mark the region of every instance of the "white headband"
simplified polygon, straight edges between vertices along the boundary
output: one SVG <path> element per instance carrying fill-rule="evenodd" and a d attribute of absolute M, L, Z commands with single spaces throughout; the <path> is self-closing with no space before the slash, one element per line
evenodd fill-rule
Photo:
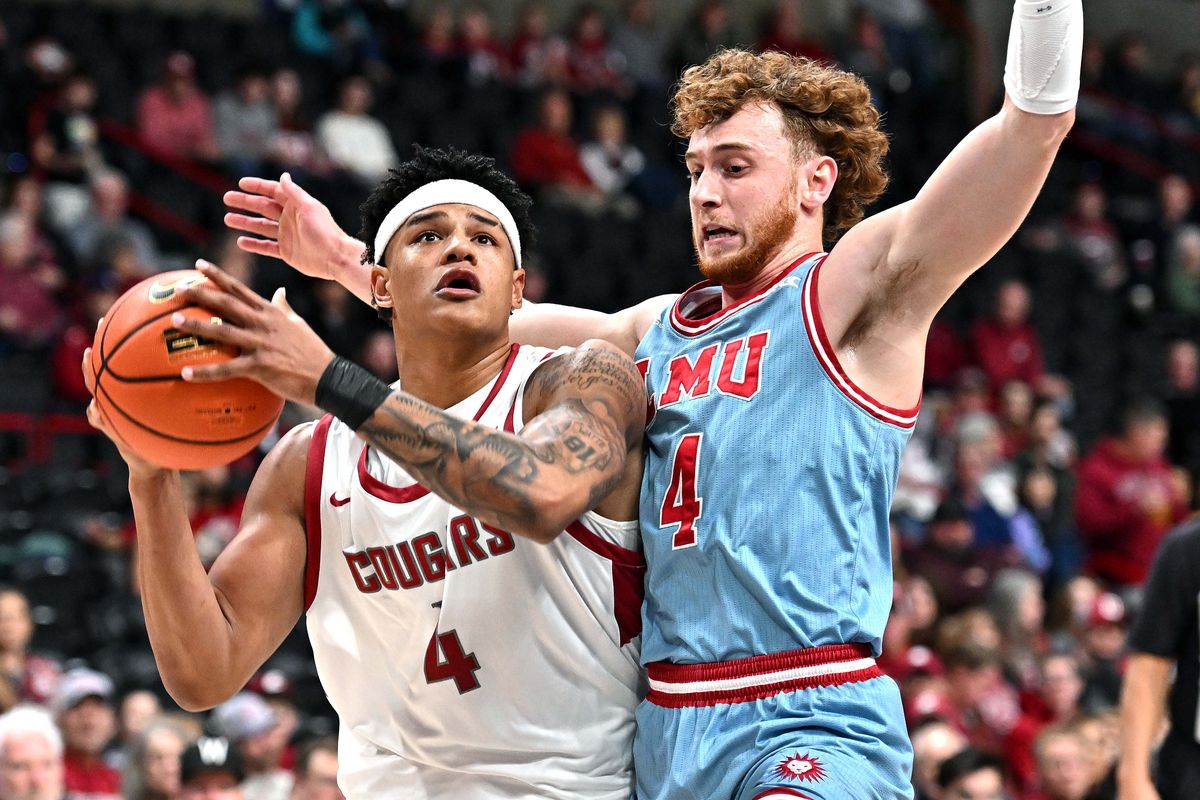
<path fill-rule="evenodd" d="M 492 192 L 472 182 L 456 179 L 443 179 L 423 185 L 402 199 L 385 217 L 378 230 L 374 244 L 374 261 L 379 265 L 385 249 L 397 230 L 415 213 L 430 207 L 445 204 L 465 204 L 474 206 L 495 216 L 505 231 L 512 245 L 517 267 L 522 265 L 521 246 L 516 224 L 511 212 Z"/>

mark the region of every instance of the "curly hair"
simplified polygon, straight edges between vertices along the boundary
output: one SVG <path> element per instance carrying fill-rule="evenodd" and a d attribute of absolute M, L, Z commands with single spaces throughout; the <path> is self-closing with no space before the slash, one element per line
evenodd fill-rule
<path fill-rule="evenodd" d="M 708 125 L 728 118 L 748 103 L 773 103 L 781 109 L 796 156 L 814 153 L 831 156 L 838 165 L 838 178 L 824 209 L 824 236 L 829 242 L 863 218 L 864 207 L 882 194 L 889 180 L 882 162 L 889 148 L 888 138 L 879 128 L 880 113 L 871 105 L 869 89 L 863 80 L 854 75 L 805 58 L 774 51 L 758 54 L 738 49 L 722 49 L 702 64 L 685 70 L 673 96 L 673 134 L 684 139 Z"/>
<path fill-rule="evenodd" d="M 438 149 L 414 145 L 414 157 L 393 169 L 360 206 L 361 226 L 357 238 L 366 244 L 361 261 L 365 264 L 375 263 L 374 240 L 385 217 L 403 198 L 422 186 L 442 179 L 458 179 L 477 184 L 494 194 L 507 208 L 514 218 L 523 251 L 531 249 L 536 239 L 536 230 L 530 218 L 531 198 L 510 178 L 497 168 L 494 159 L 452 148 Z"/>

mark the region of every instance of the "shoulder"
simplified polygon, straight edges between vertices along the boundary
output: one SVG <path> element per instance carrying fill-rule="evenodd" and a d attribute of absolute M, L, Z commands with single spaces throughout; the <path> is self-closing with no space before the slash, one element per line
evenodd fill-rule
<path fill-rule="evenodd" d="M 309 453 L 319 422 L 313 421 L 298 425 L 287 432 L 270 451 L 258 469 L 253 480 L 252 489 L 258 492 L 266 492 L 266 496 L 288 504 L 302 501 Z"/>
<path fill-rule="evenodd" d="M 1160 547 L 1159 559 L 1169 563 L 1182 563 L 1195 564 L 1200 563 L 1200 519 L 1193 519 L 1186 522 L 1165 536 Z"/>

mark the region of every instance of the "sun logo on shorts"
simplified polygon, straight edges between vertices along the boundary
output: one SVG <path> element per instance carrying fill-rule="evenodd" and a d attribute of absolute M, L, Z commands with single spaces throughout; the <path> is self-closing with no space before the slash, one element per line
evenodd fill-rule
<path fill-rule="evenodd" d="M 775 776 L 782 779 L 794 780 L 802 782 L 816 782 L 822 780 L 826 775 L 825 768 L 818 759 L 807 754 L 802 755 L 798 753 L 790 757 L 786 757 L 775 767 Z"/>

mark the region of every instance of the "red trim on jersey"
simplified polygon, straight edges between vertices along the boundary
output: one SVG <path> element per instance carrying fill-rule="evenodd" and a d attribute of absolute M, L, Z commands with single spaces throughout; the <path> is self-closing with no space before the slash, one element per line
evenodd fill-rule
<path fill-rule="evenodd" d="M 683 293 L 676 301 L 672 308 L 670 317 L 674 329 L 685 336 L 696 336 L 709 330 L 741 309 L 757 303 L 764 299 L 767 293 L 787 276 L 800 264 L 818 254 L 814 252 L 802 256 L 780 272 L 766 287 L 746 297 L 707 316 L 697 319 L 690 319 L 682 314 L 682 304 L 693 292 L 718 285 L 714 280 L 707 280 L 700 282 Z"/>
<path fill-rule="evenodd" d="M 772 800 L 785 797 L 792 798 L 800 798 L 800 800 L 813 800 L 810 796 L 788 787 L 777 787 L 765 791 L 754 796 L 753 800 Z"/>
<path fill-rule="evenodd" d="M 394 487 L 371 475 L 367 468 L 367 452 L 370 445 L 364 445 L 360 453 L 357 466 L 360 483 L 368 493 L 379 499 L 394 503 L 409 503 L 429 495 L 431 490 L 417 482 L 406 487 Z M 478 422 L 499 392 L 511 372 L 520 348 L 519 344 L 513 343 L 502 370 L 493 383 L 490 391 L 474 416 L 473 421 Z"/>
<path fill-rule="evenodd" d="M 321 521 L 322 483 L 324 459 L 329 430 L 333 417 L 327 414 L 319 420 L 314 429 L 307 456 L 305 475 L 304 500 L 306 539 L 306 550 L 304 596 L 304 610 L 308 610 L 314 600 L 318 585 L 321 557 L 322 530 Z"/>
<path fill-rule="evenodd" d="M 683 692 L 666 692 L 651 687 L 645 699 L 661 707 L 676 708 L 747 702 L 791 691 L 863 681 L 882 676 L 882 672 L 874 662 L 863 668 L 844 672 L 834 671 L 819 673 L 819 667 L 871 658 L 870 646 L 863 644 L 838 644 L 752 657 L 725 662 L 698 664 L 675 664 L 663 661 L 646 665 L 649 679 L 655 682 L 681 684 L 745 679 L 745 685 L 737 688 Z M 816 668 L 819 674 L 790 678 L 770 683 L 756 684 L 754 678 L 802 668 Z"/>
<path fill-rule="evenodd" d="M 819 303 L 818 287 L 819 271 L 824 262 L 823 258 L 808 272 L 802 294 L 803 317 L 809 340 L 818 361 L 837 388 L 850 399 L 870 414 L 883 422 L 906 429 L 914 427 L 921 403 L 920 397 L 915 406 L 905 409 L 888 406 L 878 401 L 854 383 L 843 368 L 829 339 L 822 321 Z"/>
<path fill-rule="evenodd" d="M 642 554 L 607 541 L 586 528 L 580 521 L 576 520 L 567 526 L 566 533 L 588 549 L 611 562 L 614 599 L 614 616 L 617 623 L 620 637 L 619 646 L 624 645 L 641 633 L 641 608 L 644 596 L 645 563 Z"/>

